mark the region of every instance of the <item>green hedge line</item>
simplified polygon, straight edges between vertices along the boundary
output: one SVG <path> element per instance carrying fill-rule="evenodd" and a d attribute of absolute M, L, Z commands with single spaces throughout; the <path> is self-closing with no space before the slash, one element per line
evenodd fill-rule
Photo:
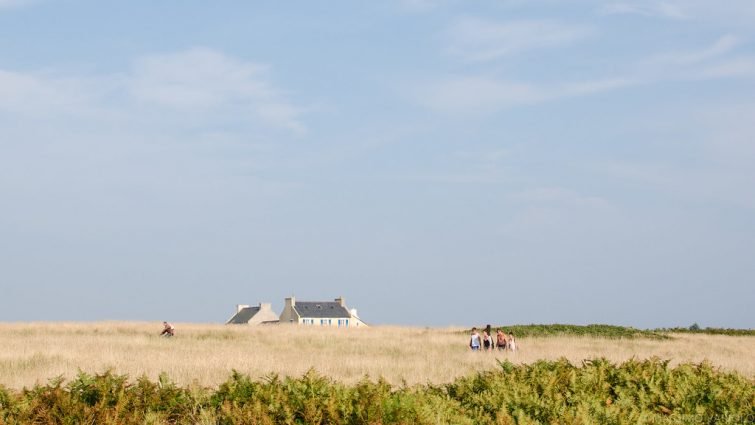
<path fill-rule="evenodd" d="M 716 335 L 743 336 L 755 336 L 755 329 L 694 328 L 661 328 L 646 330 L 620 326 L 600 324 L 580 325 L 558 324 L 531 324 L 527 325 L 509 325 L 491 326 L 494 332 L 500 328 L 507 333 L 512 332 L 518 337 L 568 336 L 589 336 L 607 338 L 636 338 L 669 339 L 671 333 L 705 334 Z"/>
<path fill-rule="evenodd" d="M 94 376 L 83 373 L 66 385 L 61 378 L 28 390 L 12 391 L 0 386 L 0 424 L 186 424 L 534 424 L 664 424 L 699 423 L 746 424 L 755 421 L 755 387 L 752 381 L 738 374 L 721 372 L 708 364 L 686 364 L 671 368 L 667 362 L 656 359 L 641 361 L 633 360 L 617 365 L 601 358 L 574 365 L 565 360 L 517 366 L 504 361 L 496 371 L 477 373 L 444 385 L 423 385 L 412 387 L 394 387 L 383 381 L 364 380 L 354 385 L 345 385 L 311 372 L 295 379 L 272 376 L 257 380 L 236 372 L 218 388 L 178 387 L 163 376 L 155 383 L 143 377 L 130 383 L 126 377 L 109 373 Z"/>
<path fill-rule="evenodd" d="M 655 329 L 654 332 L 663 333 L 677 333 L 700 334 L 718 335 L 737 336 L 755 336 L 755 329 L 740 329 L 718 328 L 710 328 L 710 327 L 694 329 L 690 328 L 674 327 L 676 328 L 663 328 Z"/>
<path fill-rule="evenodd" d="M 506 333 L 513 332 L 517 338 L 522 337 L 557 336 L 565 335 L 570 336 L 590 336 L 608 338 L 639 338 L 666 339 L 669 337 L 663 333 L 649 330 L 644 330 L 620 326 L 600 324 L 580 325 L 558 324 L 530 324 L 528 325 L 512 325 L 492 326 L 493 332 L 499 328 L 505 331 Z"/>

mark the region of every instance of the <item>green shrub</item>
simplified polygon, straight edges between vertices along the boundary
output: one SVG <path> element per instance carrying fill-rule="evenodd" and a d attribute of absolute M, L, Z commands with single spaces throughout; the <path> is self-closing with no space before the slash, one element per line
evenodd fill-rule
<path fill-rule="evenodd" d="M 733 336 L 755 336 L 755 329 L 740 329 L 718 328 L 712 328 L 710 327 L 702 328 L 698 326 L 695 329 L 694 325 L 687 328 L 682 327 L 670 328 L 662 328 L 656 329 L 652 332 L 663 333 L 671 333 L 694 334 L 720 335 Z"/>
<path fill-rule="evenodd" d="M 530 324 L 528 325 L 507 325 L 491 326 L 494 332 L 500 328 L 507 333 L 512 332 L 518 337 L 576 336 L 608 338 L 633 338 L 670 339 L 669 333 L 687 333 L 737 336 L 755 336 L 755 329 L 746 329 L 702 328 L 696 323 L 689 327 L 661 328 L 646 330 L 621 326 L 600 324 L 580 325 L 558 324 Z M 467 329 L 464 333 L 470 333 Z"/>
<path fill-rule="evenodd" d="M 353 385 L 341 384 L 311 370 L 299 378 L 281 378 L 274 374 L 257 381 L 236 371 L 216 389 L 176 386 L 162 374 L 156 383 L 142 377 L 130 384 L 126 377 L 107 372 L 97 375 L 80 374 L 65 386 L 61 378 L 18 392 L 0 387 L 0 425 L 10 425 L 34 423 L 55 424 L 331 424 L 539 424 L 547 423 L 582 424 L 592 423 L 609 424 L 752 423 L 755 418 L 755 386 L 752 381 L 734 373 L 724 373 L 707 363 L 670 366 L 668 361 L 657 359 L 628 361 L 617 365 L 603 359 L 586 360 L 578 366 L 562 359 L 557 361 L 539 361 L 530 365 L 515 365 L 505 360 L 497 370 L 476 373 L 447 384 L 395 388 L 383 380 L 373 381 L 365 378 Z"/>
<path fill-rule="evenodd" d="M 531 324 L 527 325 L 508 325 L 492 326 L 493 330 L 501 329 L 508 333 L 513 332 L 517 338 L 522 337 L 567 336 L 588 336 L 606 338 L 639 338 L 666 339 L 669 337 L 662 333 L 649 330 L 643 330 L 627 327 L 601 324 L 579 325 L 557 324 Z"/>

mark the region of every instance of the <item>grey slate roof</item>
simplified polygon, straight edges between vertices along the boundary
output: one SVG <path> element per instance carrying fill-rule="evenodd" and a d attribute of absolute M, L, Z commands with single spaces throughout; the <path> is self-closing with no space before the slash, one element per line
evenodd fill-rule
<path fill-rule="evenodd" d="M 231 318 L 227 323 L 232 324 L 247 324 L 251 318 L 259 312 L 260 308 L 258 305 L 254 307 L 248 307 L 244 308 Z"/>
<path fill-rule="evenodd" d="M 337 302 L 304 302 L 296 301 L 294 308 L 301 318 L 351 318 L 351 313 Z"/>

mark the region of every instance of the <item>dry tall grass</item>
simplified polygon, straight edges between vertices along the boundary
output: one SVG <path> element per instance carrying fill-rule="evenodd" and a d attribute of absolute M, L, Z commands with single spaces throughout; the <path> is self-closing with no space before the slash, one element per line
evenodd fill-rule
<path fill-rule="evenodd" d="M 755 338 L 700 335 L 675 335 L 675 339 L 665 341 L 641 339 L 619 340 L 578 337 L 529 338 L 520 340 L 521 351 L 514 353 L 471 353 L 467 347 L 467 337 L 454 329 L 432 329 L 393 327 L 377 327 L 357 329 L 335 329 L 315 327 L 273 326 L 256 327 L 213 325 L 177 324 L 177 337 L 169 339 L 157 336 L 162 327 L 159 323 L 63 323 L 0 324 L 0 383 L 13 389 L 45 382 L 50 378 L 60 375 L 70 379 L 80 370 L 95 374 L 110 369 L 133 378 L 144 375 L 154 379 L 163 371 L 179 384 L 196 383 L 205 386 L 214 386 L 227 379 L 232 368 L 257 378 L 271 373 L 299 376 L 311 368 L 323 374 L 348 383 L 356 381 L 367 375 L 374 379 L 382 377 L 394 384 L 436 383 L 449 382 L 459 376 L 496 367 L 496 359 L 507 358 L 515 363 L 530 363 L 540 359 L 566 358 L 577 363 L 586 358 L 604 357 L 617 362 L 632 358 L 662 357 L 676 363 L 709 361 L 725 370 L 733 370 L 751 378 L 755 377 Z"/>

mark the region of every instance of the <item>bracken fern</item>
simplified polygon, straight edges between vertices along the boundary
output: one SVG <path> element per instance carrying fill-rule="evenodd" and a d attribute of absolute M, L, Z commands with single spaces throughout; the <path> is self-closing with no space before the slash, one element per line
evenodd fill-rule
<path fill-rule="evenodd" d="M 428 424 L 698 424 L 702 423 L 747 424 L 755 419 L 755 387 L 752 381 L 738 374 L 721 372 L 708 363 L 684 364 L 671 368 L 668 361 L 656 358 L 648 360 L 630 360 L 621 364 L 614 364 L 604 359 L 591 359 L 576 365 L 566 360 L 540 361 L 530 365 L 515 365 L 507 361 L 500 362 L 497 370 L 477 373 L 444 385 L 393 386 L 381 379 L 373 381 L 366 377 L 356 384 L 349 386 L 310 370 L 299 378 L 282 378 L 273 374 L 257 381 L 235 370 L 217 389 L 177 386 L 162 374 L 155 383 L 143 376 L 130 383 L 127 377 L 109 371 L 96 375 L 81 373 L 66 385 L 61 377 L 18 393 L 0 386 L 0 425 L 30 424 L 223 424 Z"/>

